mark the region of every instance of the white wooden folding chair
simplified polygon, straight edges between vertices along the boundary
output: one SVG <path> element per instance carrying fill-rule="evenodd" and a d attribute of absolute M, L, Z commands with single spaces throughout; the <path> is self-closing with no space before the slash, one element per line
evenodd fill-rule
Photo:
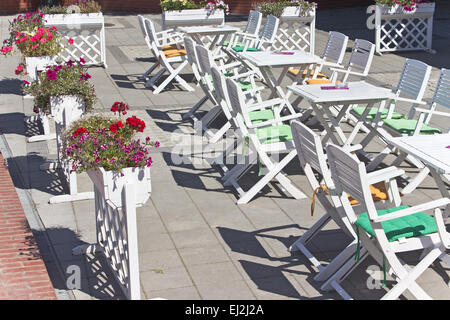
<path fill-rule="evenodd" d="M 292 135 L 289 125 L 282 124 L 282 122 L 301 116 L 301 114 L 297 114 L 281 117 L 277 108 L 273 109 L 275 119 L 256 123 L 252 122 L 247 106 L 244 95 L 238 84 L 232 79 L 226 79 L 227 90 L 231 108 L 236 115 L 236 122 L 239 128 L 243 138 L 250 147 L 250 156 L 244 164 L 237 164 L 226 174 L 225 186 L 233 186 L 238 192 L 240 196 L 237 204 L 244 204 L 248 202 L 265 186 L 274 178 L 278 180 L 283 187 L 296 199 L 304 198 L 306 197 L 301 191 L 296 188 L 288 178 L 283 175 L 282 170 L 295 156 L 297 152 L 293 144 Z M 259 165 L 264 165 L 268 170 L 258 182 L 246 192 L 239 186 L 238 181 L 252 166 L 257 160 Z M 283 152 L 289 152 L 280 162 L 273 159 L 278 156 Z"/>
<path fill-rule="evenodd" d="M 290 251 L 295 251 L 300 250 L 320 272 L 314 279 L 318 281 L 323 281 L 327 279 L 354 255 L 357 246 L 356 235 L 353 230 L 348 219 L 342 210 L 342 206 L 334 190 L 334 186 L 328 166 L 325 153 L 319 136 L 301 122 L 295 120 L 291 122 L 291 128 L 300 163 L 311 186 L 314 190 L 311 207 L 311 215 L 313 214 L 315 198 L 317 198 L 326 211 L 324 215 L 295 242 L 290 247 Z M 320 237 L 320 232 L 332 219 L 353 241 L 338 255 L 326 266 L 320 263 L 316 257 L 311 253 L 307 247 L 308 243 L 319 235 Z M 393 166 L 384 170 L 383 176 L 384 180 L 380 180 L 380 182 L 370 186 L 372 196 L 378 207 L 384 207 L 386 202 L 397 205 L 401 202 L 397 187 L 395 177 L 404 173 Z M 358 210 L 359 202 L 354 199 L 350 199 L 350 203 L 357 212 Z M 343 297 L 348 296 L 339 285 L 334 287 Z M 315 172 L 317 172 L 322 180 L 322 185 L 316 177 Z M 351 150 L 356 150 L 361 146 L 353 146 Z M 332 201 L 328 200 L 328 194 Z"/>
<path fill-rule="evenodd" d="M 156 59 L 158 59 L 157 66 L 160 70 L 150 79 L 146 83 L 146 87 L 154 88 L 153 93 L 158 94 L 168 85 L 174 80 L 188 91 L 195 91 L 179 74 L 186 67 L 188 63 L 185 50 L 178 47 L 170 50 L 163 50 L 163 46 L 175 45 L 180 44 L 182 40 L 178 41 L 165 41 L 164 45 L 160 42 L 161 38 L 157 34 L 153 22 L 145 17 L 144 21 L 144 25 L 148 35 L 151 47 Z M 168 73 L 168 77 L 160 84 L 156 86 L 156 82 L 166 73 Z M 179 64 L 177 68 L 174 68 L 173 64 Z"/>
<path fill-rule="evenodd" d="M 227 174 L 229 170 L 224 161 L 230 154 L 240 146 L 241 146 L 244 140 L 243 136 L 236 121 L 236 114 L 231 107 L 228 94 L 225 75 L 220 70 L 217 66 L 211 66 L 211 78 L 214 85 L 214 93 L 216 100 L 222 108 L 222 112 L 227 117 L 227 123 L 223 126 L 225 127 L 233 129 L 235 138 L 232 145 L 227 145 L 223 153 L 211 161 L 211 164 L 215 164 L 219 165 L 225 175 L 222 179 L 223 181 L 227 181 Z M 249 116 L 252 123 L 258 123 L 275 119 L 275 114 L 272 108 L 279 106 L 272 101 L 259 102 L 259 101 L 249 106 Z M 250 99 L 252 94 L 251 93 L 245 97 Z"/>
<path fill-rule="evenodd" d="M 156 35 L 163 51 L 171 50 L 182 49 L 181 45 L 181 38 L 182 34 L 177 32 L 173 29 L 169 29 L 159 32 L 157 32 Z M 154 56 L 152 46 L 150 42 L 150 38 L 147 32 L 145 25 L 145 19 L 142 15 L 138 15 L 138 19 L 139 25 L 141 30 L 146 44 Z M 146 81 L 149 79 L 149 75 L 158 67 L 158 61 L 156 61 L 140 78 Z M 166 44 L 170 42 L 172 44 Z"/>
<path fill-rule="evenodd" d="M 261 26 L 262 18 L 262 13 L 255 10 L 251 10 L 248 17 L 247 25 L 242 32 L 237 32 L 231 35 L 231 37 L 229 41 L 224 42 L 223 47 L 227 50 L 231 50 L 232 47 L 239 46 L 245 46 L 246 40 L 249 41 L 257 36 Z"/>
<path fill-rule="evenodd" d="M 218 66 L 214 61 L 212 53 L 205 47 L 201 45 L 196 45 L 196 55 L 198 59 L 199 72 L 202 79 L 203 84 L 211 97 L 210 100 L 214 103 L 214 107 L 207 112 L 207 114 L 200 119 L 201 125 L 196 128 L 203 130 L 208 137 L 210 142 L 214 143 L 218 141 L 230 127 L 229 122 L 226 122 L 217 132 L 213 132 L 208 126 L 221 114 L 223 110 L 214 96 L 215 88 L 211 74 L 211 69 L 214 65 L 219 68 L 224 76 L 228 77 L 237 81 L 238 84 L 246 93 L 247 98 L 262 101 L 259 93 L 264 87 L 257 87 L 254 77 L 256 72 L 251 71 L 240 74 L 239 73 L 229 72 L 228 70 L 236 67 L 236 66 L 241 64 L 238 62 Z"/>
<path fill-rule="evenodd" d="M 342 62 L 346 51 L 348 40 L 348 36 L 338 32 L 334 31 L 330 31 L 328 37 L 324 50 L 321 56 L 322 62 L 316 65 L 311 65 L 308 69 L 304 69 L 302 73 L 300 69 L 292 68 L 288 70 L 288 76 L 293 77 L 295 80 L 299 75 L 304 79 L 303 81 L 305 84 L 307 79 L 320 79 L 328 77 L 322 72 L 324 67 L 328 67 L 343 68 Z"/>
<path fill-rule="evenodd" d="M 224 51 L 229 57 L 229 61 L 234 61 L 236 60 L 242 62 L 242 67 L 246 70 L 252 70 L 257 72 L 259 78 L 262 79 L 264 78 L 258 68 L 254 66 L 248 61 L 240 57 L 239 54 L 243 52 L 260 51 L 264 51 L 272 49 L 275 42 L 277 32 L 279 25 L 279 19 L 274 16 L 270 15 L 267 18 L 263 28 L 258 35 L 252 35 L 248 34 L 246 35 L 244 43 L 239 43 L 235 46 L 231 46 L 230 48 L 225 48 Z"/>
<path fill-rule="evenodd" d="M 373 201 L 369 187 L 374 178 L 373 173 L 367 173 L 364 163 L 360 162 L 356 157 L 340 147 L 329 144 L 326 149 L 332 177 L 337 195 L 342 203 L 344 211 L 362 245 L 367 251 L 383 269 L 384 273 L 388 272 L 393 277 L 396 284 L 381 299 L 396 299 L 407 290 L 417 299 L 432 299 L 415 281 L 438 258 L 450 266 L 450 258 L 445 252 L 446 248 L 450 248 L 450 237 L 445 228 L 444 220 L 450 212 L 450 199 L 443 198 L 411 207 L 407 206 L 398 206 L 384 210 L 377 210 Z M 329 282 L 340 282 L 346 278 L 355 267 L 354 261 L 350 261 L 333 275 L 322 288 L 326 289 Z M 402 252 L 408 252 L 422 249 L 423 253 L 419 263 L 414 267 L 410 267 L 397 255 Z M 348 194 L 361 203 L 366 213 L 360 214 L 356 213 L 350 204 Z M 434 218 L 423 211 L 434 210 Z M 357 250 L 355 259 L 361 259 Z M 445 215 L 444 215 L 440 207 L 445 207 Z"/>
<path fill-rule="evenodd" d="M 416 67 L 423 66 L 419 73 L 410 75 L 411 81 L 407 82 L 409 92 L 418 91 L 417 99 L 411 101 L 412 105 L 407 116 L 400 113 L 401 117 L 393 117 L 392 114 L 395 114 L 393 107 L 388 110 L 387 116 L 383 119 L 383 127 L 379 127 L 374 130 L 372 136 L 376 135 L 388 146 L 373 159 L 368 168 L 372 169 L 379 165 L 386 156 L 396 149 L 388 143 L 388 139 L 398 136 L 429 134 L 440 134 L 442 130 L 430 126 L 429 123 L 433 114 L 445 117 L 449 117 L 450 113 L 438 111 L 435 110 L 438 105 L 446 107 L 450 107 L 450 80 L 450 71 L 446 69 L 442 69 L 440 75 L 433 97 L 429 105 L 429 109 L 419 108 L 417 106 L 426 104 L 422 99 L 431 71 L 431 67 L 419 61 L 413 60 Z M 423 181 L 430 171 L 422 162 L 411 156 L 401 152 L 392 163 L 399 166 L 405 159 L 413 165 L 421 170 L 403 189 L 402 193 L 406 194 L 410 193 Z M 362 142 L 366 144 L 370 137 L 368 136 Z M 416 112 L 419 112 L 419 117 L 415 119 Z M 420 78 L 424 78 L 424 82 L 420 83 Z"/>

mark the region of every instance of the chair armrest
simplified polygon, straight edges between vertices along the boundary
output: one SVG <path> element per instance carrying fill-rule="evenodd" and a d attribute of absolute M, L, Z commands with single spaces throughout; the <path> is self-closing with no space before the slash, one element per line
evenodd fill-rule
<path fill-rule="evenodd" d="M 330 70 L 337 72 L 346 73 L 350 75 L 353 75 L 362 77 L 366 77 L 368 75 L 358 72 L 350 71 L 346 69 L 334 68 L 330 68 Z"/>
<path fill-rule="evenodd" d="M 234 76 L 228 77 L 229 78 L 234 80 L 237 79 L 242 78 L 246 78 L 250 76 L 258 74 L 256 73 L 258 72 L 251 70 L 253 71 L 249 71 L 244 73 L 238 74 Z M 241 63 L 238 64 L 241 65 Z"/>
<path fill-rule="evenodd" d="M 341 64 L 335 63 L 333 62 L 323 61 L 321 62 L 324 66 L 331 67 L 339 68 L 343 68 L 345 67 Z"/>
<path fill-rule="evenodd" d="M 435 115 L 450 117 L 450 113 L 448 113 L 432 110 L 425 109 L 419 108 L 415 108 L 416 111 L 423 113 L 427 113 Z"/>
<path fill-rule="evenodd" d="M 379 223 L 385 221 L 387 221 L 410 215 L 416 213 L 448 205 L 450 203 L 450 199 L 448 198 L 442 198 L 437 200 L 436 200 L 408 208 L 393 212 L 382 216 L 378 216 L 374 221 L 374 222 Z"/>
<path fill-rule="evenodd" d="M 284 121 L 291 120 L 301 117 L 305 114 L 302 113 L 295 113 L 297 114 L 293 114 L 286 116 L 282 117 L 267 121 L 255 124 L 248 126 L 249 129 L 253 129 L 275 125 L 280 122 Z"/>
<path fill-rule="evenodd" d="M 425 105 L 428 104 L 424 101 L 415 100 L 401 97 L 397 97 L 396 99 L 395 97 L 395 101 L 399 101 L 412 103 L 421 105 Z"/>
<path fill-rule="evenodd" d="M 227 69 L 234 68 L 242 65 L 242 63 L 237 61 L 235 62 L 234 62 L 227 64 L 223 65 L 219 65 L 218 68 L 222 71 L 226 70 Z"/>
<path fill-rule="evenodd" d="M 274 106 L 275 105 L 279 105 L 285 103 L 285 102 L 283 99 L 279 98 L 275 98 L 273 99 L 267 100 L 260 103 L 250 104 L 247 106 L 247 110 L 250 111 L 260 110 L 265 108 Z"/>
<path fill-rule="evenodd" d="M 395 177 L 401 176 L 405 173 L 404 170 L 399 169 L 393 166 L 389 167 L 374 171 L 367 174 L 369 184 L 374 184 L 378 182 L 389 180 Z"/>
<path fill-rule="evenodd" d="M 450 247 L 450 235 L 447 231 L 445 225 L 443 217 L 442 212 L 440 209 L 436 208 L 434 211 L 434 216 L 436 224 L 441 241 L 445 248 L 449 249 Z M 447 206 L 446 210 L 450 209 Z"/>
<path fill-rule="evenodd" d="M 361 144 L 357 144 L 355 145 L 351 145 L 342 147 L 347 151 L 350 152 L 355 152 L 357 150 L 362 150 L 363 148 Z"/>

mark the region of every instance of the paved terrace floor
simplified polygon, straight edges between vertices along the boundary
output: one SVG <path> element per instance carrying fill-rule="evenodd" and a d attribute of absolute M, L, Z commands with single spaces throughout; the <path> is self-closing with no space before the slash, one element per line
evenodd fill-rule
<path fill-rule="evenodd" d="M 138 210 L 138 231 L 140 274 L 142 298 L 193 299 L 341 299 L 335 292 L 320 292 L 320 283 L 313 281 L 316 271 L 300 253 L 289 253 L 287 248 L 321 216 L 323 210 L 317 202 L 314 218 L 310 216 L 310 199 L 296 200 L 282 192 L 277 183 L 273 183 L 247 205 L 236 205 L 236 193 L 220 184 L 220 173 L 200 156 L 208 142 L 200 137 L 194 138 L 191 122 L 182 122 L 181 116 L 203 95 L 198 86 L 192 94 L 174 86 L 156 96 L 137 79 L 155 61 L 145 44 L 135 15 L 127 14 L 106 15 L 107 69 L 99 67 L 89 69 L 99 98 L 95 112 L 107 112 L 114 101 L 124 101 L 131 106 L 130 113 L 143 118 L 147 124 L 145 134 L 161 141 L 161 147 L 153 152 L 152 179 L 153 193 L 146 205 Z M 17 189 L 30 194 L 39 224 L 46 232 L 40 239 L 41 251 L 54 286 L 61 298 L 90 299 L 124 299 L 123 295 L 105 269 L 104 261 L 97 256 L 76 257 L 71 255 L 72 247 L 96 241 L 93 200 L 49 205 L 49 197 L 67 192 L 59 172 L 38 170 L 40 164 L 57 156 L 55 141 L 27 143 L 26 138 L 36 133 L 39 128 L 24 123 L 23 116 L 32 114 L 32 100 L 23 99 L 19 88 L 21 83 L 12 73 L 20 58 L 16 56 L 0 60 L 0 128 L 13 154 L 9 161 L 18 169 L 11 172 Z M 406 57 L 421 59 L 434 67 L 426 95 L 427 100 L 431 97 L 440 68 L 449 67 L 450 9 L 439 2 L 434 25 L 433 46 L 437 54 L 418 52 L 375 56 L 368 82 L 391 88 L 395 87 Z M 373 41 L 373 31 L 367 31 L 365 7 L 343 10 L 317 11 L 316 53 L 322 51 L 329 30 L 342 31 L 353 40 L 358 37 Z M 436 263 L 417 280 L 431 296 L 437 299 L 450 299 L 449 267 Z M 328 262 L 351 241 L 331 223 L 311 247 L 321 261 Z M 375 299 L 382 296 L 386 289 L 369 290 L 366 283 L 368 278 L 367 267 L 375 262 L 369 257 L 342 285 L 356 299 Z M 414 193 L 403 197 L 405 203 L 412 205 L 441 197 L 430 176 Z M 296 158 L 285 170 L 293 182 L 307 195 L 313 194 Z M 80 268 L 82 277 L 81 288 L 70 290 L 66 287 L 67 268 L 74 265 Z M 80 191 L 92 191 L 92 184 L 85 174 L 79 178 Z M 258 179 L 256 167 L 243 179 L 245 187 L 249 187 Z M 0 18 L 0 36 L 6 38 L 9 15 Z M 245 17 L 228 17 L 229 24 L 244 27 Z M 433 117 L 432 125 L 448 129 L 448 121 Z M 184 164 L 177 164 L 173 156 L 185 149 Z M 368 151 L 375 152 L 381 150 L 381 145 L 372 142 Z M 160 15 L 145 15 L 155 21 L 160 29 Z M 413 254 L 404 258 L 414 264 L 419 255 Z M 182 76 L 192 83 L 190 69 Z M 402 167 L 409 173 L 417 172 L 404 163 Z M 388 277 L 388 288 L 394 283 Z M 399 105 L 400 110 L 406 111 L 405 106 Z"/>

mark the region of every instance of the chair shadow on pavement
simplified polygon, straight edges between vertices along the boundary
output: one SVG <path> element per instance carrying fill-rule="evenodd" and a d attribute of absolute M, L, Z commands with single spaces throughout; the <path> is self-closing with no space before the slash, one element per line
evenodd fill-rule
<path fill-rule="evenodd" d="M 72 250 L 75 246 L 88 244 L 81 240 L 77 233 L 68 228 L 63 228 L 55 227 L 46 229 L 46 235 L 41 231 L 34 231 L 34 236 L 39 245 L 40 252 L 40 256 L 44 259 L 50 279 L 54 288 L 61 290 L 73 290 L 80 293 L 74 293 L 77 299 L 90 299 L 90 297 L 103 300 L 120 299 L 124 299 L 124 296 L 114 277 L 109 271 L 104 258 L 100 255 L 82 255 L 78 256 L 72 255 Z M 51 243 L 51 248 L 45 238 L 47 235 Z"/>
<path fill-rule="evenodd" d="M 338 298 L 338 294 L 321 292 L 317 297 L 306 297 L 304 292 L 299 292 L 292 283 L 292 277 L 296 278 L 300 278 L 300 282 L 305 281 L 317 291 L 320 292 L 320 283 L 313 280 L 317 272 L 306 258 L 297 252 L 289 252 L 288 249 L 298 238 L 291 234 L 287 236 L 277 236 L 270 233 L 278 233 L 283 230 L 296 229 L 308 230 L 296 224 L 292 224 L 257 230 L 250 232 L 226 228 L 227 227 L 217 227 L 221 236 L 232 252 L 248 255 L 248 260 L 240 259 L 238 260 L 244 270 L 250 278 L 257 286 L 258 289 L 274 294 L 296 299 L 311 299 Z M 262 245 L 259 239 L 267 239 L 279 241 L 286 249 L 286 255 L 275 257 L 271 256 Z M 328 262 L 331 260 L 310 247 L 310 250 Z M 261 259 L 267 260 L 267 264 L 261 263 Z M 258 262 L 252 261 L 252 257 L 257 258 Z M 324 235 L 329 231 L 323 231 Z M 285 276 L 290 274 L 289 278 Z M 341 245 L 345 246 L 345 242 Z"/>
<path fill-rule="evenodd" d="M 68 194 L 69 190 L 63 174 L 61 170 L 45 170 L 47 171 L 40 170 L 40 165 L 46 162 L 48 160 L 36 153 L 32 152 L 25 156 L 18 156 L 8 159 L 8 163 L 15 163 L 20 170 L 21 177 L 19 178 L 15 175 L 19 173 L 12 174 L 13 183 L 15 187 L 22 189 L 36 190 L 47 193 L 52 196 L 57 195 Z"/>
<path fill-rule="evenodd" d="M 0 80 L 0 92 L 2 92 L 2 94 L 9 95 L 9 94 L 14 95 L 22 95 L 21 85 L 24 83 L 20 80 L 15 78 L 5 78 L 7 79 Z"/>

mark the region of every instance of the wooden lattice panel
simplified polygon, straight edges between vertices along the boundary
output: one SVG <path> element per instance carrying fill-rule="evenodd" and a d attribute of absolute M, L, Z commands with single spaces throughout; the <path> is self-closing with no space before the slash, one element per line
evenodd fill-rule
<path fill-rule="evenodd" d="M 432 51 L 432 35 L 434 7 L 429 4 L 423 4 L 413 13 L 404 12 L 401 8 L 387 8 L 383 6 L 377 6 L 375 23 L 376 25 L 376 51 L 379 53 L 384 52 L 422 50 Z"/>
<path fill-rule="evenodd" d="M 64 48 L 58 57 L 65 61 L 72 60 L 78 60 L 82 58 L 86 61 L 86 65 L 96 65 L 103 64 L 106 68 L 106 52 L 105 39 L 104 18 L 102 14 L 68 14 L 66 15 L 59 14 L 55 15 L 46 15 L 45 18 L 47 26 L 56 26 L 65 39 L 63 42 Z M 74 40 L 72 46 L 66 41 L 70 38 Z"/>
<path fill-rule="evenodd" d="M 273 48 L 280 50 L 300 50 L 314 54 L 315 36 L 315 16 L 309 17 L 282 17 L 280 19 L 280 23 Z"/>

